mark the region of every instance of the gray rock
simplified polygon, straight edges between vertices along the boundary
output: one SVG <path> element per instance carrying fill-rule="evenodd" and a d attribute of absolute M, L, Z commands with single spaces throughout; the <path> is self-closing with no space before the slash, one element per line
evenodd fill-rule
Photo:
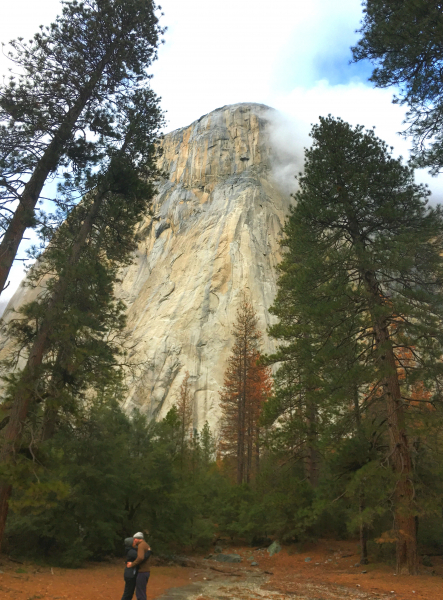
<path fill-rule="evenodd" d="M 272 556 L 275 554 L 279 553 L 281 550 L 282 549 L 280 543 L 279 545 L 278 541 L 274 541 L 268 548 L 267 550 L 270 556 Z"/>
<path fill-rule="evenodd" d="M 307 557 L 306 559 L 305 557 L 305 562 L 311 562 L 312 558 L 311 560 L 311 557 Z"/>
<path fill-rule="evenodd" d="M 254 561 L 255 562 L 251 562 L 251 566 L 258 566 L 258 563 Z"/>
<path fill-rule="evenodd" d="M 215 560 L 219 562 L 232 563 L 240 563 L 242 559 L 240 555 L 236 554 L 218 554 L 215 559 Z"/>

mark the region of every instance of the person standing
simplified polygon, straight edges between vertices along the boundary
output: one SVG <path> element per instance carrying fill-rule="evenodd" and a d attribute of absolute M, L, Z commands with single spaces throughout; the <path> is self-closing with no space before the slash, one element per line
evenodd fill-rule
<path fill-rule="evenodd" d="M 133 595 L 135 590 L 136 584 L 137 567 L 131 567 L 125 566 L 124 576 L 125 586 L 122 598 L 121 600 L 132 600 Z M 129 537 L 124 540 L 126 553 L 126 564 L 130 563 L 136 560 L 137 556 L 137 550 L 133 544 L 133 537 Z"/>
<path fill-rule="evenodd" d="M 137 557 L 134 561 L 126 563 L 128 568 L 138 568 L 136 579 L 136 596 L 137 600 L 147 600 L 146 593 L 146 589 L 150 574 L 150 567 L 149 560 L 151 553 L 151 549 L 144 539 L 143 533 L 138 532 L 133 535 L 133 545 L 137 550 Z"/>

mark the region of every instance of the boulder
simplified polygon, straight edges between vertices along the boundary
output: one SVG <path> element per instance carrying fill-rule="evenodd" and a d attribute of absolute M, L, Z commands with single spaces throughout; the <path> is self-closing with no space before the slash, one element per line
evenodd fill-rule
<path fill-rule="evenodd" d="M 230 563 L 240 563 L 242 560 L 241 556 L 237 554 L 218 554 L 215 558 L 215 560 L 219 562 Z"/>
<path fill-rule="evenodd" d="M 282 549 L 282 548 L 278 541 L 274 541 L 267 549 L 270 556 L 272 556 L 275 554 L 279 553 Z"/>

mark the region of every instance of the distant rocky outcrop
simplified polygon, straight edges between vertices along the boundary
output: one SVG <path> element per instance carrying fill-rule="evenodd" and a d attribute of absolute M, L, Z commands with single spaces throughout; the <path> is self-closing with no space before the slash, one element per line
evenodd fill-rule
<path fill-rule="evenodd" d="M 215 428 L 219 417 L 219 392 L 232 342 L 232 327 L 243 290 L 247 291 L 259 316 L 260 326 L 264 333 L 271 320 L 268 310 L 276 294 L 277 266 L 280 258 L 278 239 L 291 199 L 277 180 L 279 154 L 272 144 L 272 128 L 277 112 L 267 106 L 249 103 L 225 106 L 210 113 L 189 126 L 167 134 L 162 141 L 161 169 L 168 176 L 159 183 L 152 214 L 140 225 L 138 233 L 139 244 L 134 263 L 122 272 L 116 293 L 128 305 L 128 330 L 135 345 L 131 357 L 138 366 L 128 383 L 130 393 L 121 401 L 126 411 L 137 407 L 154 419 L 164 416 L 176 399 L 185 372 L 189 371 L 195 406 L 195 427 L 200 429 L 206 420 Z M 32 292 L 20 287 L 8 306 L 20 304 Z M 274 344 L 264 335 L 264 350 L 271 351 Z"/>

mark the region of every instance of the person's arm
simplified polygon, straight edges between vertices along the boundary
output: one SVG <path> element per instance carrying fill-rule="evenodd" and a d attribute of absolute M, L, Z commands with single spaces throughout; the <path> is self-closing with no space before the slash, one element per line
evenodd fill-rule
<path fill-rule="evenodd" d="M 126 564 L 127 567 L 131 567 L 132 563 L 137 557 L 137 551 L 135 548 L 131 548 L 127 553 Z"/>

